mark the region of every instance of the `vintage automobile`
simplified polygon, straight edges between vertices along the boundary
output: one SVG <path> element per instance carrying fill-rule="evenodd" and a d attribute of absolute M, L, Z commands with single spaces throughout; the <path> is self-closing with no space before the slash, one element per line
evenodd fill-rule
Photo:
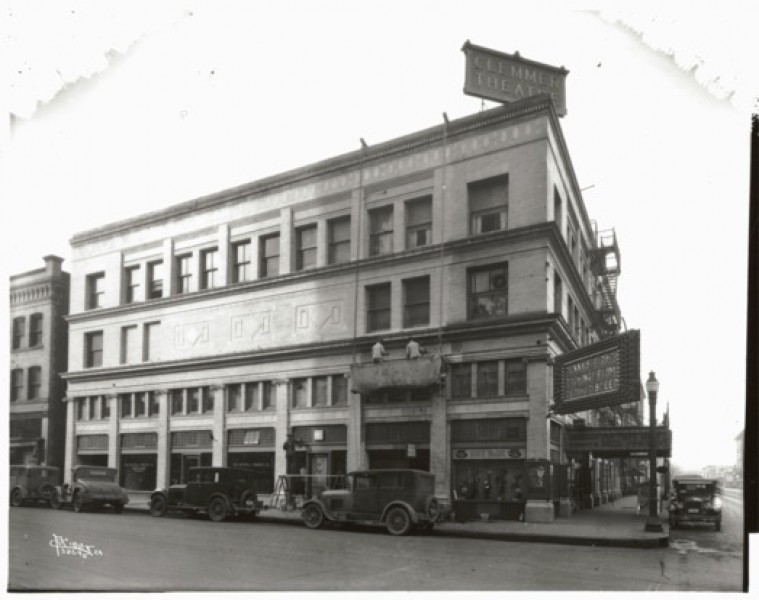
<path fill-rule="evenodd" d="M 244 515 L 252 519 L 261 511 L 262 505 L 257 496 L 255 482 L 258 473 L 245 469 L 218 467 L 194 467 L 189 470 L 189 481 L 185 484 L 175 484 L 166 489 L 159 489 L 152 493 L 150 500 L 150 514 L 155 517 L 161 517 L 168 511 L 179 511 L 188 514 L 207 513 L 210 519 L 216 522 L 223 521 L 229 516 L 239 516 Z"/>
<path fill-rule="evenodd" d="M 128 494 L 118 485 L 118 470 L 113 468 L 85 465 L 80 465 L 72 468 L 72 484 L 66 483 L 56 488 L 51 499 L 51 507 L 60 508 L 65 504 L 72 504 L 75 512 L 80 512 L 87 508 L 100 508 L 108 504 L 115 513 L 120 513 L 129 501 Z"/>
<path fill-rule="evenodd" d="M 52 506 L 51 502 L 55 489 L 61 482 L 60 469 L 57 467 L 42 465 L 11 465 L 10 470 L 10 505 L 16 508 L 27 503 L 38 504 L 42 503 Z"/>
<path fill-rule="evenodd" d="M 672 529 L 684 524 L 713 524 L 716 530 L 720 531 L 722 518 L 720 488 L 717 480 L 698 477 L 683 477 L 673 479 L 673 488 L 671 500 L 668 508 L 669 512 L 669 524 Z"/>
<path fill-rule="evenodd" d="M 413 529 L 421 531 L 432 529 L 440 516 L 440 505 L 434 494 L 435 476 L 425 471 L 406 469 L 381 469 L 351 472 L 345 476 L 346 489 L 326 490 L 304 503 L 301 515 L 306 526 L 313 529 L 319 528 L 327 521 L 343 523 L 383 524 L 391 535 L 405 535 Z"/>

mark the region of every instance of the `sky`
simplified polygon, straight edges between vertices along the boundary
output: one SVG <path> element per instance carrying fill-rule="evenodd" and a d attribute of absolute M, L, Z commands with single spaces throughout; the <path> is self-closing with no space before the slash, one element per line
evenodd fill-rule
<path fill-rule="evenodd" d="M 750 2 L 680 2 L 591 5 L 552 2 L 526 3 L 486 1 L 348 2 L 214 2 L 198 0 L 80 2 L 11 0 L 3 18 L 5 107 L 8 118 L 0 128 L 0 175 L 4 286 L 10 274 L 42 267 L 42 256 L 57 253 L 70 265 L 69 240 L 75 233 L 358 149 L 362 137 L 370 145 L 441 123 L 444 111 L 452 120 L 496 105 L 463 94 L 464 58 L 461 48 L 465 41 L 567 69 L 567 115 L 561 122 L 590 218 L 603 230 L 614 228 L 622 253 L 618 297 L 627 328 L 641 330 L 641 379 L 652 369 L 660 382 L 659 418 L 668 404 L 673 435 L 673 461 L 685 469 L 735 462 L 734 436 L 742 429 L 745 397 L 745 344 L 750 111 L 756 111 L 757 76 L 749 62 L 759 49 L 750 28 L 759 15 Z"/>

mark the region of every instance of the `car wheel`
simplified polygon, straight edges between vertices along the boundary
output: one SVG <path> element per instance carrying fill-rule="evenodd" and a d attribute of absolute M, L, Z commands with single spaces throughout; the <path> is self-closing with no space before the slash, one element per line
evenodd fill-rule
<path fill-rule="evenodd" d="M 10 504 L 14 507 L 18 507 L 22 506 L 23 502 L 23 497 L 22 493 L 20 489 L 17 488 L 12 491 L 10 499 Z"/>
<path fill-rule="evenodd" d="M 80 493 L 75 492 L 73 496 L 72 501 L 74 511 L 78 513 L 83 511 L 84 506 L 84 502 L 82 498 Z"/>
<path fill-rule="evenodd" d="M 112 509 L 114 513 L 118 514 L 122 513 L 122 512 L 124 508 L 124 504 L 121 502 L 116 502 L 112 504 Z"/>
<path fill-rule="evenodd" d="M 412 524 L 411 519 L 407 511 L 400 507 L 394 507 L 389 510 L 386 516 L 385 523 L 386 529 L 390 534 L 399 536 L 406 535 L 411 528 Z"/>
<path fill-rule="evenodd" d="M 55 509 L 59 509 L 62 507 L 63 503 L 57 490 L 53 489 L 49 498 L 48 501 L 50 508 Z"/>
<path fill-rule="evenodd" d="M 162 495 L 158 495 L 151 498 L 150 505 L 150 514 L 154 517 L 161 517 L 165 515 L 167 511 L 167 505 L 165 497 Z"/>
<path fill-rule="evenodd" d="M 226 501 L 222 498 L 219 497 L 212 499 L 208 506 L 208 514 L 210 519 L 215 522 L 219 522 L 224 521 L 227 517 L 228 511 Z"/>
<path fill-rule="evenodd" d="M 324 514 L 318 505 L 310 504 L 304 508 L 301 515 L 305 525 L 309 528 L 314 529 L 320 528 L 324 522 Z"/>

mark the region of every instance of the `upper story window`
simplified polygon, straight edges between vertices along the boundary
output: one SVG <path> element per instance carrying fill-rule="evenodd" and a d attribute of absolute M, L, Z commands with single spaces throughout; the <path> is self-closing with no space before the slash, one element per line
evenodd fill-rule
<path fill-rule="evenodd" d="M 469 314 L 470 318 L 505 316 L 507 312 L 508 300 L 508 271 L 506 263 L 469 270 Z"/>
<path fill-rule="evenodd" d="M 269 381 L 264 381 L 262 387 L 262 410 L 276 410 L 276 386 L 273 382 Z"/>
<path fill-rule="evenodd" d="M 469 207 L 471 222 L 471 234 L 478 234 L 501 230 L 505 230 L 507 226 L 508 202 L 508 176 L 500 176 L 468 184 Z"/>
<path fill-rule="evenodd" d="M 367 332 L 390 329 L 391 325 L 391 283 L 384 283 L 366 287 L 367 315 Z"/>
<path fill-rule="evenodd" d="M 19 349 L 23 346 L 24 342 L 26 326 L 26 317 L 17 317 L 13 319 L 12 344 L 12 349 Z"/>
<path fill-rule="evenodd" d="M 103 306 L 104 295 L 105 291 L 105 274 L 103 273 L 94 274 L 88 275 L 86 279 L 87 295 L 87 308 L 92 309 L 99 308 Z"/>
<path fill-rule="evenodd" d="M 432 241 L 431 237 L 432 227 L 432 197 L 426 197 L 406 202 L 406 246 L 408 249 L 430 245 Z"/>
<path fill-rule="evenodd" d="M 301 270 L 316 266 L 317 244 L 317 227 L 315 224 L 296 229 L 296 270 Z"/>
<path fill-rule="evenodd" d="M 85 367 L 91 368 L 102 366 L 103 360 L 103 331 L 97 331 L 95 332 L 90 332 L 85 334 Z"/>
<path fill-rule="evenodd" d="M 160 326 L 160 322 L 153 322 L 151 323 L 145 323 L 143 331 L 143 361 L 153 361 L 158 360 L 159 356 L 158 349 L 158 334 Z"/>
<path fill-rule="evenodd" d="M 43 335 L 43 315 L 40 313 L 35 313 L 30 316 L 29 337 L 29 347 L 36 347 L 42 345 Z"/>
<path fill-rule="evenodd" d="M 342 375 L 333 375 L 331 381 L 332 381 L 331 400 L 333 406 L 345 406 L 348 402 L 348 381 L 346 377 Z"/>
<path fill-rule="evenodd" d="M 251 280 L 253 276 L 251 253 L 251 244 L 250 239 L 232 244 L 233 265 L 232 274 L 232 283 L 238 283 Z"/>
<path fill-rule="evenodd" d="M 121 337 L 120 360 L 120 364 L 128 364 L 133 363 L 139 359 L 139 348 L 137 345 L 137 328 L 136 324 L 131 326 L 126 326 L 121 328 Z"/>
<path fill-rule="evenodd" d="M 334 264 L 350 261 L 350 231 L 351 223 L 350 216 L 336 218 L 328 221 L 328 264 Z"/>
<path fill-rule="evenodd" d="M 280 235 L 277 233 L 267 236 L 263 236 L 260 240 L 260 271 L 261 277 L 271 277 L 279 274 L 280 240 Z"/>
<path fill-rule="evenodd" d="M 370 246 L 369 251 L 370 256 L 393 253 L 393 205 L 388 205 L 383 207 L 375 209 L 369 211 Z"/>
<path fill-rule="evenodd" d="M 430 280 L 429 276 L 403 280 L 403 303 L 404 307 L 403 322 L 403 327 L 410 327 L 428 325 L 430 321 Z"/>
<path fill-rule="evenodd" d="M 556 273 L 554 276 L 554 312 L 558 314 L 562 314 L 563 306 L 563 290 L 562 282 L 560 276 Z"/>
<path fill-rule="evenodd" d="M 226 387 L 227 399 L 227 412 L 254 412 L 264 410 L 261 401 L 261 390 L 264 386 L 263 382 L 250 382 L 239 384 L 231 384 Z"/>
<path fill-rule="evenodd" d="M 163 297 L 163 261 L 155 261 L 147 264 L 147 295 L 148 299 L 157 299 Z"/>
<path fill-rule="evenodd" d="M 40 366 L 33 366 L 28 369 L 28 383 L 27 396 L 29 400 L 39 399 L 40 398 L 42 373 Z"/>
<path fill-rule="evenodd" d="M 292 406 L 295 408 L 303 408 L 307 406 L 308 389 L 307 386 L 308 380 L 305 378 L 298 378 L 292 380 L 292 395 L 293 393 Z"/>
<path fill-rule="evenodd" d="M 110 400 L 105 396 L 100 396 L 100 419 L 110 419 Z"/>
<path fill-rule="evenodd" d="M 472 365 L 468 363 L 451 364 L 451 393 L 452 397 L 471 397 L 472 393 L 472 389 L 471 385 L 472 381 Z"/>
<path fill-rule="evenodd" d="M 213 412 L 214 408 L 214 398 L 211 390 L 207 387 L 193 387 L 195 388 L 179 389 L 170 390 L 169 395 L 172 415 L 188 415 L 208 413 Z"/>
<path fill-rule="evenodd" d="M 509 360 L 505 361 L 505 388 L 504 390 L 506 395 L 515 394 L 525 394 L 527 390 L 527 362 L 521 359 Z"/>
<path fill-rule="evenodd" d="M 215 247 L 211 249 L 203 250 L 201 253 L 201 278 L 200 283 L 201 289 L 210 289 L 215 287 L 219 284 L 218 275 L 218 251 Z"/>
<path fill-rule="evenodd" d="M 498 361 L 487 361 L 477 363 L 477 397 L 485 397 L 496 396 L 498 393 Z"/>
<path fill-rule="evenodd" d="M 121 418 L 153 418 L 158 416 L 160 408 L 155 392 L 140 392 L 120 394 L 118 398 L 121 406 Z"/>
<path fill-rule="evenodd" d="M 186 293 L 190 291 L 192 276 L 191 266 L 192 258 L 191 254 L 176 257 L 177 294 Z"/>
<path fill-rule="evenodd" d="M 126 267 L 124 270 L 124 295 L 125 303 L 132 303 L 136 301 L 138 292 L 140 285 L 140 269 L 139 265 Z"/>
<path fill-rule="evenodd" d="M 23 392 L 24 380 L 24 374 L 23 369 L 12 369 L 10 375 L 10 400 L 13 402 L 21 400 Z"/>

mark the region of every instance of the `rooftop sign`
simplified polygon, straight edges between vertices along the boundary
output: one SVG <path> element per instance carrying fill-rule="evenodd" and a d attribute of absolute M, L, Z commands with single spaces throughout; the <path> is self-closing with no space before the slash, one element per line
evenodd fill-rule
<path fill-rule="evenodd" d="M 466 67 L 464 93 L 470 95 L 500 102 L 512 102 L 540 94 L 547 94 L 552 97 L 558 116 L 567 115 L 566 103 L 565 80 L 568 72 L 564 67 L 559 68 L 522 58 L 518 53 L 511 55 L 471 44 L 468 40 L 462 49 L 466 56 Z"/>
<path fill-rule="evenodd" d="M 632 330 L 625 333 L 556 357 L 554 368 L 554 404 L 552 411 L 557 414 L 562 414 L 638 402 L 641 398 L 639 367 L 640 337 L 638 330 Z"/>

